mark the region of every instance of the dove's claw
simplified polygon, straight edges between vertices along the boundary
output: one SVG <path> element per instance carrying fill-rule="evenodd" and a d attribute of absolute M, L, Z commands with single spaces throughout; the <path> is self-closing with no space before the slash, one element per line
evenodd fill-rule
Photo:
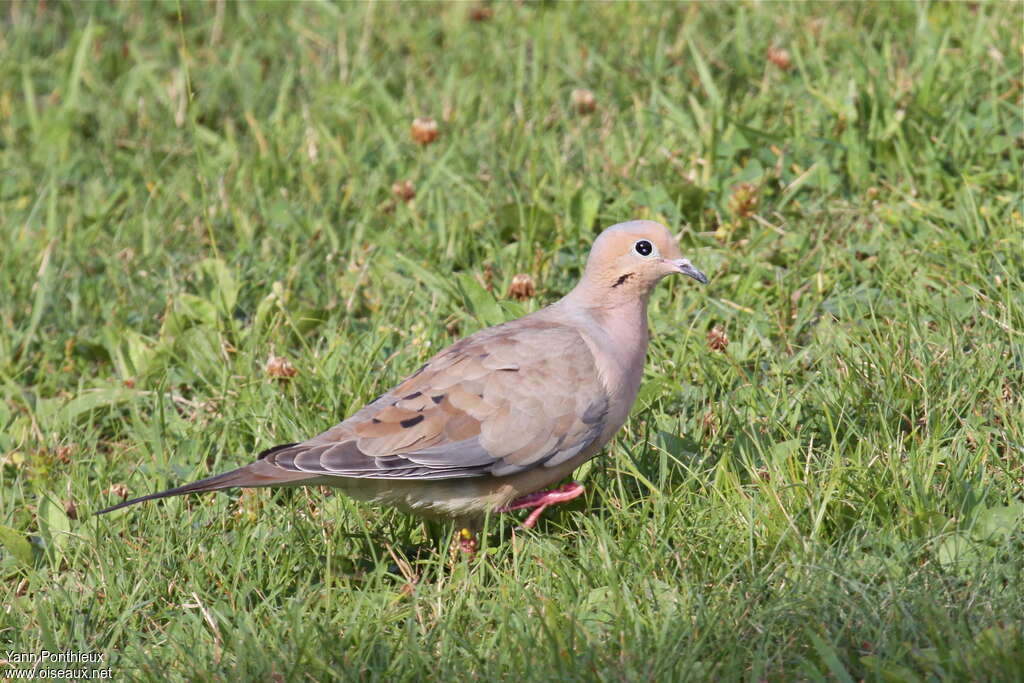
<path fill-rule="evenodd" d="M 583 486 L 577 482 L 572 482 L 556 489 L 529 494 L 513 501 L 508 505 L 498 508 L 497 512 L 508 512 L 521 509 L 535 508 L 521 525 L 525 528 L 532 528 L 546 508 L 552 505 L 573 500 L 582 494 L 585 490 Z"/>

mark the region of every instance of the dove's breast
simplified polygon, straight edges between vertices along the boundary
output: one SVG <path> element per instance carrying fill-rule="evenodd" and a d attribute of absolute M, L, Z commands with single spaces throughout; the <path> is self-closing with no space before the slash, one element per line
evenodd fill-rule
<path fill-rule="evenodd" d="M 633 406 L 641 384 L 649 337 L 645 302 L 639 302 L 634 310 L 618 310 L 615 315 L 605 315 L 601 310 L 576 313 L 576 327 L 588 346 L 593 357 L 599 378 L 608 396 L 609 407 L 600 445 L 607 443 L 624 424 Z"/>

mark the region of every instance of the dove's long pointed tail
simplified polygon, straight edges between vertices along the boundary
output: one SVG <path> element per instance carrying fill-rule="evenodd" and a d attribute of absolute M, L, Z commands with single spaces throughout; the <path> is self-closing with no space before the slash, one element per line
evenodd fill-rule
<path fill-rule="evenodd" d="M 248 468 L 244 467 L 239 469 L 159 492 L 128 500 L 99 511 L 95 514 L 104 514 L 127 506 L 146 501 L 198 492 L 216 491 L 237 486 L 253 485 L 244 483 L 247 479 L 245 471 Z"/>
<path fill-rule="evenodd" d="M 99 511 L 95 514 L 104 514 L 131 505 L 145 501 L 194 493 L 219 491 L 227 488 L 302 485 L 318 478 L 304 472 L 287 471 L 261 459 L 250 464 L 234 470 L 170 489 L 125 501 Z M 261 458 L 272 451 L 294 445 L 286 444 L 260 453 Z"/>

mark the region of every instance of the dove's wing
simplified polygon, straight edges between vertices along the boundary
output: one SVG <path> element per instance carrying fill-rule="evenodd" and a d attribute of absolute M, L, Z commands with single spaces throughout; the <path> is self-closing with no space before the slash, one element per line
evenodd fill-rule
<path fill-rule="evenodd" d="M 537 467 L 551 467 L 566 462 L 593 443 L 604 430 L 609 402 L 589 347 L 576 329 L 552 322 L 528 318 L 484 330 L 447 348 L 392 390 L 335 427 L 303 443 L 272 449 L 263 460 L 288 472 L 324 476 L 395 479 L 438 479 L 509 475 Z"/>

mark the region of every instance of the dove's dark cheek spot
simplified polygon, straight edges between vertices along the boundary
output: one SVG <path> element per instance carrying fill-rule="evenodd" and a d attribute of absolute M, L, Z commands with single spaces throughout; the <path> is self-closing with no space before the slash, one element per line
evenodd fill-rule
<path fill-rule="evenodd" d="M 618 287 L 628 280 L 634 273 L 626 273 L 618 278 L 616 282 L 612 286 L 612 288 Z"/>

